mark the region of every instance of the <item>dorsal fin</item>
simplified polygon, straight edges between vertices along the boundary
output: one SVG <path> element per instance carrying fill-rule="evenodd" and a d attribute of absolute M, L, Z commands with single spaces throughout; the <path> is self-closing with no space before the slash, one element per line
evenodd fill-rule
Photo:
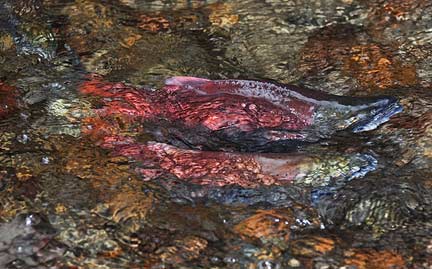
<path fill-rule="evenodd" d="M 212 80 L 207 79 L 194 77 L 180 76 L 174 76 L 176 77 L 172 77 L 165 80 L 165 85 L 168 86 L 194 86 L 209 82 Z"/>

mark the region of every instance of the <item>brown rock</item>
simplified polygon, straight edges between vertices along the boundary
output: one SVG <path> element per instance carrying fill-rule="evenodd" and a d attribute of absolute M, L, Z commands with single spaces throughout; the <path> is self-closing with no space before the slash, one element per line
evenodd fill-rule
<path fill-rule="evenodd" d="M 209 5 L 208 8 L 210 12 L 209 16 L 209 20 L 212 25 L 217 26 L 223 28 L 228 28 L 236 24 L 239 20 L 239 16 L 238 14 L 234 14 L 234 9 L 233 4 L 225 3 L 214 3 L 216 4 Z"/>
<path fill-rule="evenodd" d="M 349 250 L 344 252 L 345 258 L 346 256 L 344 263 L 347 265 L 351 265 L 355 266 L 359 269 L 396 269 L 407 268 L 404 260 L 401 255 L 395 252 L 388 250 L 383 250 L 379 251 L 371 249 L 355 249 Z"/>
<path fill-rule="evenodd" d="M 399 22 L 404 21 L 409 19 L 410 15 L 412 15 L 417 11 L 419 11 L 427 5 L 429 1 L 427 0 L 384 0 L 379 1 L 363 0 L 370 8 L 370 11 L 368 15 L 368 21 L 370 21 L 370 28 L 379 29 L 385 27 L 398 27 Z"/>
<path fill-rule="evenodd" d="M 349 58 L 343 59 L 345 63 L 344 70 L 357 78 L 358 82 L 365 88 L 373 88 L 384 89 L 399 86 L 405 87 L 415 85 L 417 82 L 416 69 L 414 65 L 410 64 L 405 64 L 395 58 L 390 49 L 381 47 L 377 44 L 369 44 L 367 45 L 356 45 L 350 48 L 349 54 Z"/>
<path fill-rule="evenodd" d="M 295 221 L 292 211 L 288 209 L 278 210 L 273 209 L 271 210 L 258 210 L 256 214 L 242 221 L 234 227 L 234 231 L 240 234 L 243 238 L 256 240 L 256 239 L 260 240 L 264 243 L 270 243 L 281 242 L 285 244 L 289 241 L 291 232 L 290 227 Z"/>
<path fill-rule="evenodd" d="M 416 68 L 414 64 L 404 62 L 397 57 L 397 44 L 390 46 L 386 46 L 376 43 L 368 37 L 359 29 L 352 26 L 329 26 L 328 28 L 322 29 L 316 34 L 311 36 L 301 51 L 299 69 L 306 77 L 330 69 L 339 69 L 351 77 L 355 77 L 362 88 L 369 90 L 379 90 L 397 87 L 406 87 L 418 84 L 417 77 Z"/>
<path fill-rule="evenodd" d="M 138 28 L 148 31 L 153 32 L 157 32 L 167 30 L 170 28 L 171 24 L 168 20 L 161 16 L 157 15 L 141 15 L 139 18 Z"/>
<path fill-rule="evenodd" d="M 173 264 L 178 264 L 196 259 L 200 256 L 200 254 L 207 246 L 208 242 L 201 238 L 194 236 L 188 236 L 183 239 L 179 240 L 175 240 L 174 245 L 170 246 L 164 247 L 156 251 L 156 253 L 164 263 Z"/>
<path fill-rule="evenodd" d="M 328 237 L 316 236 L 310 236 L 298 239 L 293 241 L 291 246 L 291 250 L 294 255 L 309 257 L 316 257 L 321 256 L 333 250 L 337 242 L 333 239 Z"/>
<path fill-rule="evenodd" d="M 129 223 L 129 231 L 135 231 L 139 229 L 141 221 L 145 219 L 149 212 L 152 208 L 154 200 L 152 193 L 147 194 L 142 191 L 141 188 L 134 188 L 129 185 L 123 185 L 121 189 L 116 192 L 110 200 L 105 203 L 103 207 L 106 207 L 111 215 L 110 217 L 114 222 L 121 223 Z"/>

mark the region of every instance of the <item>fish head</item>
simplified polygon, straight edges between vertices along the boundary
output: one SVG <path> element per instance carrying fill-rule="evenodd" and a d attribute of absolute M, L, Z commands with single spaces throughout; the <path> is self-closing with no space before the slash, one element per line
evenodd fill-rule
<path fill-rule="evenodd" d="M 373 130 L 390 119 L 394 115 L 399 113 L 404 109 L 395 97 L 385 96 L 378 97 L 361 97 L 357 98 L 353 97 L 342 97 L 337 100 L 329 101 L 317 110 L 316 122 L 322 121 L 328 123 L 320 126 L 328 126 L 328 128 L 333 128 L 337 130 L 350 130 L 355 133 Z"/>
<path fill-rule="evenodd" d="M 378 161 L 372 155 L 363 153 L 349 154 L 341 154 L 332 152 L 320 154 L 315 156 L 309 160 L 309 164 L 303 170 L 301 176 L 294 179 L 295 183 L 301 185 L 315 187 L 322 187 L 326 186 L 333 187 L 340 187 L 346 184 L 347 182 L 357 178 L 361 178 L 376 169 Z"/>
<path fill-rule="evenodd" d="M 372 155 L 360 153 L 354 154 L 341 154 L 337 152 L 324 152 L 309 155 L 300 153 L 294 154 L 256 154 L 253 159 L 258 162 L 263 172 L 271 175 L 277 178 L 280 184 L 287 181 L 292 182 L 300 186 L 314 187 L 331 186 L 342 186 L 348 181 L 365 176 L 368 173 L 375 170 L 377 166 L 377 161 Z"/>
<path fill-rule="evenodd" d="M 360 132 L 369 131 L 377 128 L 381 124 L 386 122 L 394 115 L 399 113 L 403 111 L 403 108 L 396 98 L 392 97 L 383 97 L 376 101 L 369 104 L 364 108 L 359 110 L 352 118 L 351 130 L 356 133 Z"/>

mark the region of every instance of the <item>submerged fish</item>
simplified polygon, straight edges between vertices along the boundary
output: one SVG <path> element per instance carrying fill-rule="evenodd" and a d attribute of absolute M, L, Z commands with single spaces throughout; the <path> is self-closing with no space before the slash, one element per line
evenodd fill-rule
<path fill-rule="evenodd" d="M 362 176 L 376 168 L 377 161 L 371 156 L 366 154 L 332 154 L 310 155 L 295 153 L 239 153 L 204 151 L 182 149 L 162 143 L 149 142 L 145 144 L 131 144 L 118 147 L 114 150 L 119 155 L 131 157 L 140 163 L 138 171 L 148 180 L 162 176 L 173 175 L 182 180 L 196 184 L 220 187 L 230 185 L 252 188 L 265 185 L 285 185 L 294 183 L 298 185 L 313 187 L 318 187 L 331 185 L 335 186 L 348 180 Z"/>
<path fill-rule="evenodd" d="M 402 111 L 402 107 L 395 98 L 386 96 L 376 97 L 348 97 L 332 95 L 318 91 L 281 84 L 248 80 L 212 80 L 190 77 L 175 77 L 167 79 L 163 88 L 157 91 L 134 88 L 121 83 L 102 82 L 99 78 L 94 76 L 92 80 L 83 83 L 80 88 L 80 92 L 102 97 L 103 107 L 98 112 L 100 117 L 119 116 L 142 122 L 144 132 L 151 134 L 154 140 L 182 147 L 207 150 L 280 152 L 295 148 L 299 143 L 312 142 L 329 137 L 337 131 L 344 130 L 359 132 L 371 130 L 388 120 L 391 116 Z"/>

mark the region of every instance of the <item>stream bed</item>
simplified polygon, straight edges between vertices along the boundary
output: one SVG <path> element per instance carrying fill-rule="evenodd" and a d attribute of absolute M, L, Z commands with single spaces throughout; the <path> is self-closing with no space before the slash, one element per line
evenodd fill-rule
<path fill-rule="evenodd" d="M 241 0 L 0 0 L 0 268 L 57 268 L 61 269 L 96 268 L 184 268 L 283 269 L 287 268 L 336 269 L 432 268 L 432 2 L 428 0 Z M 271 184 L 256 173 L 242 174 L 242 185 L 233 177 L 211 185 L 212 179 L 189 180 L 188 176 L 203 172 L 194 168 L 217 169 L 226 158 L 224 154 L 216 156 L 186 144 L 163 145 L 151 144 L 156 138 L 145 132 L 155 127 L 164 136 L 174 136 L 168 127 L 144 125 L 130 117 L 119 96 L 96 96 L 83 93 L 87 84 L 96 78 L 112 88 L 148 89 L 154 93 L 163 88 L 165 79 L 175 76 L 199 77 L 217 80 L 246 79 L 277 82 L 355 98 L 386 95 L 396 97 L 404 110 L 373 130 L 355 133 L 342 130 L 329 137 L 281 152 L 309 156 L 301 165 L 314 172 L 313 177 L 325 180 L 326 184 Z M 151 155 L 117 154 L 107 143 L 131 143 L 131 138 L 136 143 L 148 143 L 178 157 L 182 175 L 174 165 L 166 174 L 147 166 Z M 353 156 L 373 163 L 373 167 L 356 177 L 327 184 L 330 176 L 341 171 L 358 171 L 357 163 L 350 161 Z M 105 118 L 99 112 L 111 105 L 124 109 Z M 227 164 L 248 171 L 249 159 Z M 323 120 L 321 127 L 323 133 L 330 121 Z M 148 153 L 151 146 L 139 148 Z"/>

